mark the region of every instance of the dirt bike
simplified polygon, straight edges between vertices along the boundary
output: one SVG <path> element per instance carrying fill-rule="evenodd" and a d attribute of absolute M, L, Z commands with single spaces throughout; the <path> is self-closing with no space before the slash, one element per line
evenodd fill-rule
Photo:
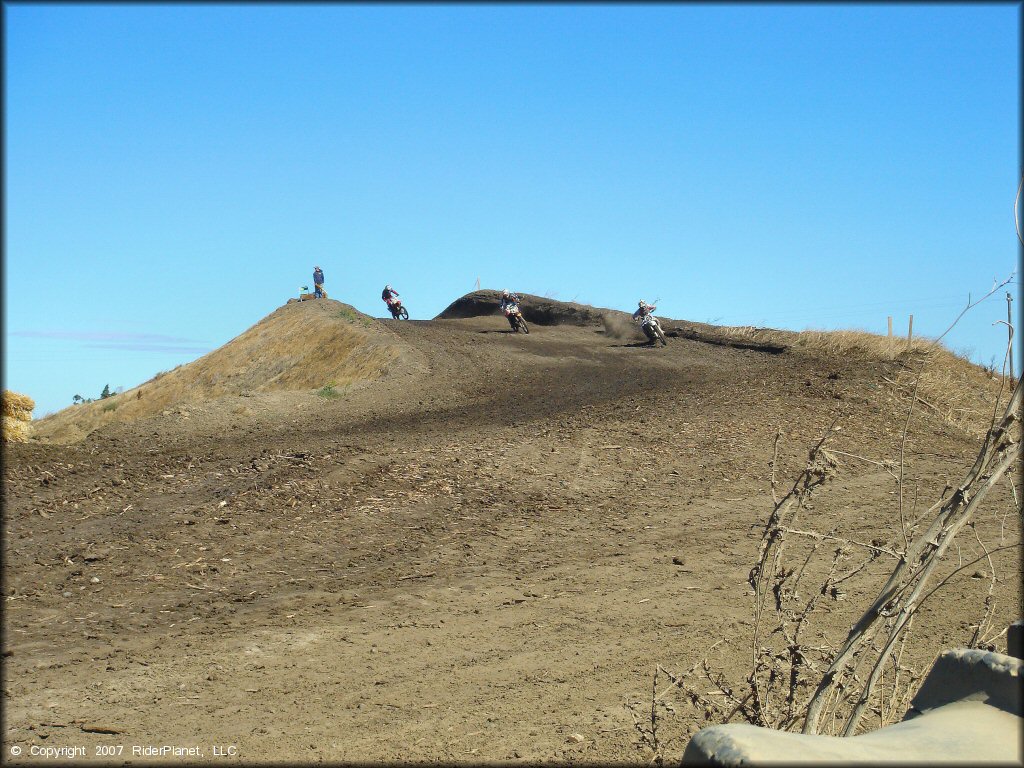
<path fill-rule="evenodd" d="M 529 330 L 518 305 L 513 303 L 508 305 L 504 311 L 508 319 L 513 332 L 517 332 L 521 330 L 524 334 L 529 334 Z"/>
<path fill-rule="evenodd" d="M 652 344 L 660 340 L 663 346 L 667 346 L 667 340 L 658 320 L 653 314 L 647 314 L 641 321 L 641 329 Z"/>
<path fill-rule="evenodd" d="M 395 298 L 390 302 L 388 302 L 388 307 L 393 319 L 400 319 L 407 320 L 409 319 L 409 315 L 406 309 L 402 304 L 400 299 Z"/>

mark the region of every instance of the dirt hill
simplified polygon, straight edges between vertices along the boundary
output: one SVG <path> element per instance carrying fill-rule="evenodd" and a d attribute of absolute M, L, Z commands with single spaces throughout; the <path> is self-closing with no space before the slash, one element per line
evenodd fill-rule
<path fill-rule="evenodd" d="M 350 306 L 332 299 L 287 303 L 225 345 L 191 363 L 160 374 L 137 387 L 102 400 L 72 406 L 33 423 L 38 440 L 56 442 L 75 442 L 102 425 L 130 422 L 228 397 L 248 397 L 260 393 L 308 391 L 326 386 L 343 387 L 377 379 L 403 358 L 403 346 L 394 333 Z"/>
<path fill-rule="evenodd" d="M 408 322 L 366 319 L 333 300 L 284 306 L 218 351 L 112 400 L 69 409 L 39 422 L 39 432 L 79 429 L 85 438 L 65 446 L 38 439 L 4 447 L 5 737 L 8 747 L 141 744 L 200 745 L 234 745 L 237 762 L 650 762 L 651 754 L 625 705 L 648 709 L 655 666 L 686 670 L 713 647 L 714 664 L 740 680 L 749 662 L 752 606 L 747 579 L 772 502 L 773 479 L 781 493 L 806 464 L 808 450 L 835 421 L 835 473 L 803 513 L 798 526 L 884 549 L 901 541 L 894 466 L 904 474 L 902 507 L 911 525 L 973 464 L 979 440 L 945 411 L 935 392 L 996 396 L 999 384 L 982 370 L 920 348 L 893 354 L 872 339 L 824 340 L 666 321 L 668 347 L 647 347 L 609 311 L 530 297 L 524 303 L 532 333 L 515 335 L 490 308 L 494 292 L 477 292 L 455 302 L 437 320 Z M 920 612 L 902 660 L 925 672 L 939 650 L 965 642 L 991 587 L 994 631 L 1018 617 L 1020 602 L 1020 519 L 1005 481 L 993 491 L 947 568 L 982 559 L 959 573 Z M 892 566 L 881 556 L 849 579 L 813 631 L 815 641 L 837 643 Z M 667 754 L 681 755 L 687 733 L 704 724 L 704 711 L 677 702 L 675 713 L 662 711 L 660 737 Z M 928 353 L 936 371 L 957 372 L 918 403 L 904 439 L 911 390 L 904 385 Z"/>
<path fill-rule="evenodd" d="M 593 325 L 602 323 L 604 316 L 609 315 L 626 317 L 627 313 L 604 309 L 597 309 L 591 306 L 568 302 L 563 302 L 531 294 L 519 293 L 521 304 L 520 309 L 528 322 L 540 325 Z M 450 319 L 476 317 L 500 314 L 501 292 L 493 290 L 479 290 L 458 298 L 434 319 Z"/>

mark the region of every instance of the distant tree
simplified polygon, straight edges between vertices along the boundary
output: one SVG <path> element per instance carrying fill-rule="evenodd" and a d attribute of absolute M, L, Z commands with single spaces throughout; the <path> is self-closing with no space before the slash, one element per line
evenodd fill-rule
<path fill-rule="evenodd" d="M 100 399 L 105 399 L 110 397 L 114 394 L 110 390 L 108 383 L 103 389 L 100 395 Z"/>
<path fill-rule="evenodd" d="M 73 404 L 78 404 L 84 402 L 84 398 L 79 394 L 75 394 L 73 397 Z"/>

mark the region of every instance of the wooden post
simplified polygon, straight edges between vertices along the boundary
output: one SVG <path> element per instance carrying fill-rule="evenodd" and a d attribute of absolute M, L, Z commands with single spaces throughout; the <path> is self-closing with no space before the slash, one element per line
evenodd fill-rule
<path fill-rule="evenodd" d="M 892 316 L 888 316 L 887 320 L 888 322 L 888 355 L 890 359 L 893 357 L 893 346 L 892 342 L 893 336 L 893 320 Z"/>
<path fill-rule="evenodd" d="M 1014 387 L 1015 377 L 1014 373 L 1013 352 L 1012 341 L 1014 330 L 1012 322 L 1012 297 L 1010 292 L 1006 292 L 1007 308 L 1007 319 L 1009 338 L 1009 345 L 1008 349 L 1009 359 L 1010 385 Z"/>
<path fill-rule="evenodd" d="M 907 349 L 909 350 L 911 346 L 912 341 L 913 327 L 913 317 L 912 313 L 909 317 L 908 337 L 907 342 Z"/>

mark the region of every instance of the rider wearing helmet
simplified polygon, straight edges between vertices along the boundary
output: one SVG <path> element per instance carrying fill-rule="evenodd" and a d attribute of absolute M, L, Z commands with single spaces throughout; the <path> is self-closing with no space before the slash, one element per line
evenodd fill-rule
<path fill-rule="evenodd" d="M 516 324 L 512 316 L 508 313 L 507 308 L 512 305 L 516 305 L 520 304 L 520 299 L 517 294 L 511 292 L 507 289 L 502 290 L 502 297 L 500 307 L 505 314 L 514 332 L 516 329 Z"/>
<path fill-rule="evenodd" d="M 667 343 L 656 319 L 653 315 L 656 305 L 647 304 L 643 299 L 638 302 L 638 309 L 633 313 L 632 317 L 634 321 L 640 321 L 641 328 L 648 339 L 650 344 L 656 344 L 656 338 L 661 340 L 663 346 L 667 346 Z"/>
<path fill-rule="evenodd" d="M 389 284 L 384 287 L 382 294 L 382 299 L 386 304 L 392 315 L 397 318 L 396 308 L 398 293 Z"/>
<path fill-rule="evenodd" d="M 649 315 L 656 309 L 656 306 L 647 304 L 644 300 L 641 299 L 638 304 L 638 309 L 634 312 L 632 316 L 634 320 L 646 318 Z"/>
<path fill-rule="evenodd" d="M 503 312 L 509 304 L 519 304 L 520 302 L 519 296 L 511 292 L 507 289 L 502 290 L 501 308 Z"/>

